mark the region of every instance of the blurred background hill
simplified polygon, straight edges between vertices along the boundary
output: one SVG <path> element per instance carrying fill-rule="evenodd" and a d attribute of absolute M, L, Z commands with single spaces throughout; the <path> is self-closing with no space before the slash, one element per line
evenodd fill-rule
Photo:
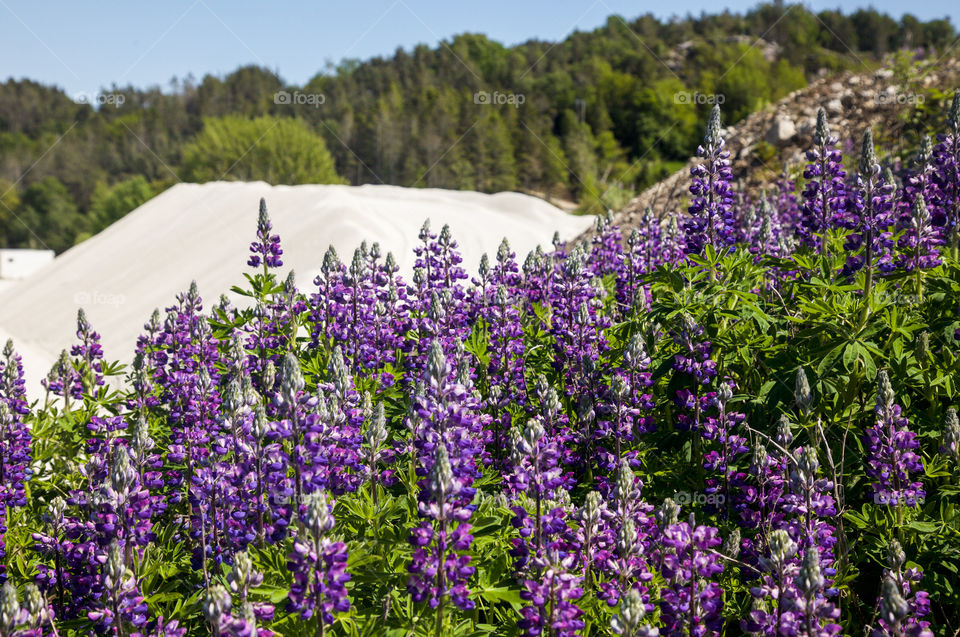
<path fill-rule="evenodd" d="M 957 33 L 948 20 L 921 21 L 908 15 L 896 19 L 874 10 L 810 12 L 803 5 L 761 4 L 751 11 L 662 20 L 650 15 L 631 18 L 611 16 L 600 29 L 575 32 L 561 42 L 531 41 L 508 48 L 480 34 L 461 34 L 435 47 L 422 46 L 367 60 L 345 60 L 300 86 L 289 85 L 277 72 L 257 66 L 242 67 L 225 76 L 175 79 L 164 87 L 109 86 L 95 96 L 70 96 L 60 88 L 28 80 L 7 80 L 0 87 L 0 247 L 49 247 L 60 252 L 96 233 L 166 188 L 179 182 L 262 180 L 272 184 L 385 184 L 497 192 L 520 190 L 590 214 L 623 207 L 639 192 L 683 166 L 702 137 L 702 122 L 715 101 L 722 100 L 725 122 L 732 124 L 821 78 L 852 71 L 872 72 L 886 62 L 909 73 L 912 64 L 939 59 L 956 43 Z M 942 97 L 929 87 L 928 101 L 916 110 L 917 130 Z"/>

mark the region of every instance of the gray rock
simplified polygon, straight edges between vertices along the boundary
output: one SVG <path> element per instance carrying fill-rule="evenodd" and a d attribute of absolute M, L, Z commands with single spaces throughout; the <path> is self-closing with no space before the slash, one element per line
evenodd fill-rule
<path fill-rule="evenodd" d="M 814 117 L 812 118 L 808 118 L 801 123 L 798 128 L 798 133 L 801 137 L 806 138 L 811 137 L 815 131 L 816 123 L 816 118 Z"/>
<path fill-rule="evenodd" d="M 780 118 L 775 121 L 766 132 L 765 136 L 765 140 L 769 143 L 775 146 L 782 146 L 787 144 L 790 140 L 794 138 L 797 132 L 795 124 L 792 120 L 785 118 Z"/>
<path fill-rule="evenodd" d="M 844 109 L 841 100 L 836 98 L 827 102 L 824 106 L 825 110 L 830 114 L 835 115 L 842 113 Z"/>

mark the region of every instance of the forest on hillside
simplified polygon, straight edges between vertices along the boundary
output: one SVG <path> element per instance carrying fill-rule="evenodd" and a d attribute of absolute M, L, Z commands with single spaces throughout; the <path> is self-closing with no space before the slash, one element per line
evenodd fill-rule
<path fill-rule="evenodd" d="M 264 180 L 273 183 L 378 183 L 485 191 L 517 190 L 576 202 L 584 213 L 622 207 L 636 191 L 677 169 L 700 140 L 700 122 L 720 99 L 729 124 L 803 86 L 819 74 L 874 65 L 891 52 L 924 59 L 949 49 L 958 34 L 948 20 L 921 21 L 907 14 L 898 20 L 872 10 L 811 12 L 799 5 L 761 4 L 751 11 L 660 20 L 648 14 L 632 19 L 612 16 L 596 30 L 575 32 L 561 42 L 532 41 L 507 47 L 479 34 L 461 34 L 433 48 L 423 45 L 383 58 L 327 63 L 305 86 L 292 86 L 268 68 L 243 67 L 224 77 L 175 78 L 165 87 L 112 86 L 84 100 L 30 79 L 11 79 L 0 85 L 0 246 L 66 249 L 102 229 L 154 195 L 179 181 Z"/>

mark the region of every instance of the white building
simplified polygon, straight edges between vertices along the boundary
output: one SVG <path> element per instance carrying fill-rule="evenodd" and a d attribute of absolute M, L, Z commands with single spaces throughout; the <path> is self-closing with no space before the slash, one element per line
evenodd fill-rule
<path fill-rule="evenodd" d="M 17 249 L 0 249 L 0 279 L 9 280 L 15 280 L 24 279 L 47 264 L 53 261 L 55 253 L 51 250 Z"/>

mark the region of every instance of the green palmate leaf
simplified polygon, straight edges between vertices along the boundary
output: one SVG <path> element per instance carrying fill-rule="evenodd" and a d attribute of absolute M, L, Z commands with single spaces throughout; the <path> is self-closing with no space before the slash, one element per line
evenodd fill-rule
<path fill-rule="evenodd" d="M 478 320 L 466 341 L 464 343 L 464 349 L 475 356 L 480 365 L 485 368 L 490 363 L 490 354 L 488 350 L 490 339 L 488 327 L 483 319 Z"/>
<path fill-rule="evenodd" d="M 914 521 L 910 521 L 906 526 L 912 530 L 924 533 L 935 533 L 938 529 L 938 525 L 932 522 Z"/>
<path fill-rule="evenodd" d="M 520 596 L 520 592 L 518 589 L 500 588 L 488 588 L 475 591 L 477 595 L 489 602 L 505 602 L 517 607 L 521 606 L 524 602 Z"/>

